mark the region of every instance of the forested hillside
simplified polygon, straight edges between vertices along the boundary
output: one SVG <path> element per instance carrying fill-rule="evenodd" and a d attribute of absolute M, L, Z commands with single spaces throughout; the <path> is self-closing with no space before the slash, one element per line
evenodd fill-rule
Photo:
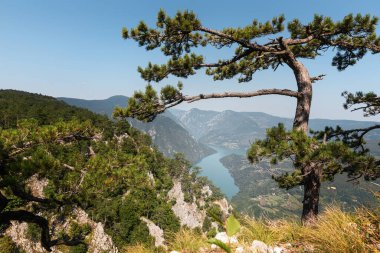
<path fill-rule="evenodd" d="M 16 127 L 18 120 L 34 118 L 40 125 L 46 125 L 55 122 L 59 119 L 65 120 L 69 120 L 74 117 L 79 120 L 89 120 L 93 123 L 104 128 L 108 128 L 109 124 L 107 117 L 95 114 L 86 109 L 82 109 L 77 107 L 69 106 L 67 104 L 52 97 L 20 91 L 12 90 L 0 90 L 0 126 L 3 128 L 9 128 Z"/>
<path fill-rule="evenodd" d="M 130 244 L 141 243 L 148 247 L 160 247 L 167 238 L 183 226 L 202 229 L 206 232 L 211 230 L 210 221 L 206 214 L 208 209 L 221 210 L 216 201 L 223 196 L 206 179 L 197 176 L 198 170 L 191 170 L 191 165 L 179 154 L 173 159 L 166 158 L 152 146 L 150 137 L 134 128 L 126 121 L 113 122 L 106 117 L 95 114 L 87 110 L 70 106 L 53 98 L 24 92 L 2 91 L 1 106 L 2 128 L 0 132 L 1 153 L 2 157 L 0 180 L 0 222 L 2 226 L 1 233 L 7 236 L 0 239 L 0 248 L 12 247 L 16 253 L 16 248 L 30 252 L 40 252 L 54 248 L 58 252 L 85 252 L 95 250 L 106 252 L 115 252 Z M 162 232 L 154 234 L 151 229 Z"/>

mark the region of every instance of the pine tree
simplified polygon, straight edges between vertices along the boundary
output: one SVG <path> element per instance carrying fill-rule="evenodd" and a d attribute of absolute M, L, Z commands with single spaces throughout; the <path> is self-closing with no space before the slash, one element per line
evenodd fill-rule
<path fill-rule="evenodd" d="M 142 120 L 152 120 L 160 113 L 183 102 L 193 102 L 205 99 L 233 97 L 244 98 L 267 95 L 280 95 L 295 98 L 297 102 L 293 124 L 293 129 L 307 134 L 312 96 L 312 83 L 322 79 L 324 75 L 310 76 L 308 69 L 302 64 L 301 59 L 314 59 L 326 52 L 330 47 L 338 50 L 332 61 L 332 65 L 341 71 L 353 65 L 368 52 L 376 53 L 380 52 L 380 39 L 375 32 L 378 18 L 367 15 L 348 15 L 340 21 L 334 21 L 330 18 L 319 15 L 315 15 L 313 20 L 307 24 L 303 24 L 297 19 L 290 21 L 287 25 L 287 31 L 291 34 L 288 38 L 283 37 L 285 17 L 280 15 L 264 23 L 253 20 L 251 24 L 243 27 L 216 30 L 205 27 L 193 12 L 189 11 L 179 12 L 173 17 L 169 16 L 161 9 L 158 14 L 156 28 L 150 28 L 142 20 L 137 27 L 130 30 L 123 28 L 122 35 L 125 39 L 131 38 L 149 50 L 160 49 L 164 55 L 170 57 L 167 63 L 161 65 L 149 63 L 146 68 L 138 68 L 142 78 L 149 82 L 144 92 L 136 92 L 130 100 L 127 108 L 116 108 L 114 115 L 121 117 L 135 117 Z M 180 81 L 176 87 L 169 85 L 162 88 L 159 95 L 149 83 L 153 81 L 159 82 L 171 75 L 182 78 L 196 74 L 197 70 L 206 69 L 206 74 L 212 76 L 214 80 L 223 80 L 238 77 L 239 82 L 250 82 L 257 71 L 271 69 L 275 70 L 280 66 L 288 66 L 294 74 L 298 90 L 279 89 L 275 88 L 258 90 L 250 92 L 229 92 L 189 96 L 182 93 L 182 85 Z M 312 164 L 302 167 L 301 174 L 304 193 L 302 221 L 306 222 L 315 218 L 318 212 L 319 192 L 321 178 L 320 169 Z M 228 47 L 236 49 L 234 54 L 228 58 L 219 60 L 215 62 L 206 62 L 204 56 L 194 53 L 194 48 L 207 46 L 219 49 Z"/>
<path fill-rule="evenodd" d="M 18 124 L 17 128 L 4 130 L 0 130 L 0 223 L 3 229 L 10 225 L 11 221 L 25 222 L 29 224 L 34 224 L 39 228 L 40 232 L 38 236 L 42 246 L 48 251 L 51 251 L 51 247 L 58 244 L 77 245 L 83 243 L 82 239 L 58 238 L 52 240 L 50 232 L 49 221 L 41 213 L 54 210 L 60 207 L 68 206 L 75 202 L 71 199 L 77 194 L 78 186 L 68 179 L 79 178 L 81 172 L 63 162 L 64 153 L 78 156 L 78 153 L 74 154 L 68 152 L 69 146 L 82 141 L 88 142 L 95 138 L 95 128 L 88 122 L 80 123 L 76 121 L 63 122 L 59 122 L 53 125 L 43 126 L 39 126 L 36 120 L 21 120 Z M 50 178 L 48 187 L 52 192 L 43 197 L 32 195 L 28 186 L 28 181 L 32 175 L 36 175 L 41 178 Z"/>

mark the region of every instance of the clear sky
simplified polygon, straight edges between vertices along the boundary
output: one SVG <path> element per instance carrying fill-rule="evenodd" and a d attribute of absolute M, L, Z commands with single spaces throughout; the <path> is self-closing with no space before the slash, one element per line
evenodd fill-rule
<path fill-rule="evenodd" d="M 165 0 L 113 1 L 99 0 L 63 0 L 59 1 L 45 0 L 0 0 L 0 89 L 16 89 L 56 96 L 62 96 L 89 99 L 102 99 L 114 95 L 131 95 L 135 89 L 143 89 L 145 84 L 136 70 L 138 66 L 144 66 L 150 61 L 158 63 L 167 61 L 159 52 L 147 52 L 133 41 L 126 41 L 121 38 L 122 26 L 135 27 L 140 20 L 144 20 L 150 25 L 154 25 L 158 9 L 163 8 L 170 14 L 174 14 L 178 10 L 192 9 L 198 16 L 204 26 L 216 29 L 248 25 L 254 18 L 263 21 L 284 13 L 287 21 L 297 18 L 304 22 L 310 21 L 315 13 L 331 16 L 337 21 L 349 13 L 360 13 L 380 16 L 380 0 L 264 0 L 204 1 L 198 0 Z M 331 66 L 332 53 L 328 52 L 317 60 L 304 62 L 312 75 L 326 74 L 325 79 L 315 84 L 311 118 L 375 120 L 380 122 L 380 117 L 370 118 L 362 118 L 361 113 L 351 113 L 342 108 L 343 99 L 340 95 L 343 90 L 353 91 L 359 90 L 380 92 L 380 55 L 368 55 L 356 65 L 343 72 L 339 72 Z M 287 67 L 274 72 L 270 70 L 259 72 L 251 82 L 239 85 L 237 80 L 232 80 L 215 82 L 201 71 L 198 75 L 183 81 L 185 85 L 184 93 L 189 95 L 194 94 L 225 91 L 249 91 L 265 88 L 296 88 L 293 75 Z M 193 107 L 214 110 L 261 111 L 280 116 L 293 117 L 296 103 L 292 98 L 276 96 L 265 96 L 260 98 L 209 100 L 178 107 L 185 109 Z M 226 50 L 218 51 L 208 49 L 203 52 L 208 60 L 228 57 L 233 52 Z M 161 83 L 177 83 L 177 78 L 170 78 Z"/>

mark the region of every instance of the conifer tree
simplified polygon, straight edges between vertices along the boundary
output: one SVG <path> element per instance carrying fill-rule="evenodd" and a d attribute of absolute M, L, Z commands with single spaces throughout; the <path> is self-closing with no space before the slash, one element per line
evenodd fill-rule
<path fill-rule="evenodd" d="M 44 212 L 55 210 L 59 208 L 73 204 L 72 198 L 77 194 L 78 186 L 67 179 L 78 178 L 79 171 L 65 163 L 57 157 L 64 157 L 62 150 L 59 150 L 60 147 L 69 146 L 80 141 L 89 141 L 93 139 L 95 134 L 95 130 L 89 122 L 80 123 L 76 121 L 71 121 L 66 123 L 60 122 L 53 125 L 43 126 L 39 126 L 36 120 L 20 120 L 16 129 L 0 130 L 0 223 L 2 230 L 6 229 L 10 224 L 11 221 L 25 222 L 29 224 L 34 224 L 40 229 L 39 239 L 42 245 L 47 251 L 51 251 L 51 247 L 58 244 L 64 244 L 72 246 L 83 243 L 83 238 L 51 238 L 49 221 L 40 214 Z M 34 174 L 41 178 L 50 177 L 48 188 L 52 191 L 48 195 L 43 197 L 34 195 L 28 186 L 28 181 Z"/>
<path fill-rule="evenodd" d="M 254 20 L 246 26 L 234 28 L 230 27 L 219 30 L 211 29 L 203 25 L 194 13 L 190 11 L 177 12 L 173 17 L 168 16 L 164 11 L 160 10 L 157 17 L 156 27 L 152 28 L 142 21 L 137 27 L 130 30 L 123 28 L 122 33 L 123 38 L 127 39 L 131 38 L 150 51 L 158 48 L 170 59 L 164 64 L 155 64 L 149 63 L 147 67 L 138 69 L 142 78 L 148 82 L 145 92 L 136 92 L 130 100 L 127 108 L 115 108 L 115 116 L 124 117 L 135 117 L 141 120 L 151 121 L 160 113 L 183 102 L 193 102 L 206 99 L 231 97 L 244 98 L 267 95 L 279 95 L 294 98 L 297 102 L 293 124 L 293 130 L 302 132 L 306 136 L 308 126 L 312 96 L 312 84 L 322 79 L 323 75 L 311 76 L 301 60 L 306 59 L 315 59 L 331 48 L 338 51 L 332 60 L 332 65 L 341 71 L 353 65 L 368 52 L 376 53 L 380 52 L 380 39 L 375 32 L 378 18 L 367 15 L 348 15 L 340 21 L 334 21 L 330 18 L 315 14 L 313 21 L 305 25 L 295 18 L 286 25 L 289 36 L 284 32 L 285 20 L 284 16 L 278 16 L 264 23 Z M 183 84 L 179 82 L 177 86 L 168 85 L 161 89 L 159 95 L 149 82 L 159 82 L 171 75 L 181 78 L 187 78 L 202 69 L 215 80 L 223 80 L 237 77 L 239 82 L 250 82 L 257 71 L 271 69 L 275 70 L 280 66 L 289 67 L 295 78 L 297 89 L 293 90 L 273 88 L 257 90 L 250 92 L 229 92 L 208 94 L 186 95 L 181 92 Z M 306 222 L 314 219 L 318 212 L 319 194 L 322 172 L 315 164 L 312 163 L 300 169 L 301 184 L 304 185 L 304 193 L 302 221 Z M 222 57 L 216 62 L 207 62 L 204 56 L 196 53 L 196 47 L 232 48 L 235 52 L 228 58 Z M 302 162 L 303 153 L 299 153 L 296 157 L 295 165 Z M 277 134 L 286 133 L 280 126 Z M 275 138 L 272 141 L 282 141 Z"/>

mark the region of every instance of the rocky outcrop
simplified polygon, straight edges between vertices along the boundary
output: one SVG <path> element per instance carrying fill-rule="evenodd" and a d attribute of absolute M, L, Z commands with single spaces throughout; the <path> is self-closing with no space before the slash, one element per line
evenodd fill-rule
<path fill-rule="evenodd" d="M 108 252 L 111 253 L 118 253 L 118 250 L 114 244 L 111 237 L 105 233 L 103 224 L 99 222 L 97 223 L 90 219 L 85 211 L 79 208 L 75 208 L 73 212 L 75 218 L 74 221 L 82 225 L 87 224 L 91 225 L 92 231 L 88 237 L 89 243 L 89 252 L 96 253 Z"/>
<path fill-rule="evenodd" d="M 87 213 L 82 208 L 75 207 L 72 211 L 71 215 L 63 220 L 54 215 L 48 220 L 51 225 L 51 231 L 53 239 L 61 231 L 69 231 L 71 224 L 74 222 L 80 225 L 90 225 L 91 229 L 91 233 L 84 239 L 88 245 L 88 252 L 95 253 L 101 253 L 105 252 L 110 253 L 118 253 L 118 250 L 114 244 L 111 237 L 105 233 L 103 224 L 99 222 L 98 223 L 89 218 Z M 9 236 L 16 244 L 16 245 L 27 253 L 43 253 L 48 252 L 41 246 L 40 242 L 32 240 L 28 235 L 28 224 L 24 222 L 23 223 L 12 221 L 10 227 L 6 230 L 5 234 Z M 37 175 L 34 175 L 26 182 L 33 196 L 43 198 L 44 196 L 43 189 L 48 185 L 48 180 L 44 179 L 40 179 Z M 58 247 L 52 247 L 52 252 L 57 253 L 62 252 L 56 248 Z"/>
<path fill-rule="evenodd" d="M 28 224 L 23 222 L 24 223 L 21 223 L 16 221 L 12 221 L 10 226 L 7 230 L 5 234 L 11 238 L 16 244 L 16 245 L 27 253 L 42 252 L 46 252 L 38 241 L 37 243 L 28 238 L 27 235 Z M 61 252 L 54 249 L 53 248 L 53 252 L 59 253 Z"/>
<path fill-rule="evenodd" d="M 150 234 L 155 240 L 155 246 L 157 247 L 161 246 L 165 246 L 164 243 L 165 239 L 164 238 L 164 231 L 159 227 L 147 218 L 141 217 L 140 219 L 146 223 Z"/>
<path fill-rule="evenodd" d="M 193 229 L 198 227 L 202 227 L 203 222 L 206 216 L 204 211 L 199 210 L 195 202 L 189 203 L 184 200 L 184 194 L 182 190 L 181 181 L 175 181 L 172 189 L 168 193 L 168 198 L 176 201 L 175 205 L 173 205 L 172 209 L 174 213 L 179 219 L 182 226 L 186 226 Z"/>
<path fill-rule="evenodd" d="M 38 175 L 32 175 L 27 181 L 27 186 L 30 190 L 32 195 L 36 197 L 42 198 L 45 197 L 43 191 L 45 186 L 46 187 L 48 184 L 48 180 L 46 179 L 42 179 L 38 178 Z"/>

